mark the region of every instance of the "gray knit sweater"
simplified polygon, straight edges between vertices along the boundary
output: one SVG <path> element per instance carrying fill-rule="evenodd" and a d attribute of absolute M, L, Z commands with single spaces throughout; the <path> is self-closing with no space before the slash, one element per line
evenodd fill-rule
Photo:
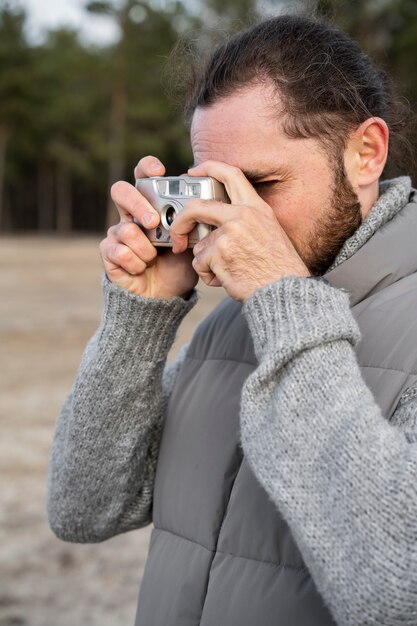
<path fill-rule="evenodd" d="M 259 364 L 243 387 L 241 409 L 241 434 L 244 451 L 256 475 L 288 521 L 301 552 L 319 590 L 339 625 L 417 625 L 417 453 L 413 444 L 417 441 L 417 387 L 404 393 L 389 425 L 361 376 L 353 346 L 360 336 L 345 292 L 319 280 L 289 276 L 256 291 L 243 305 Z M 173 364 L 166 366 L 166 358 L 180 322 L 196 303 L 195 291 L 188 302 L 178 297 L 171 300 L 147 299 L 123 291 L 103 277 L 104 303 L 102 323 L 86 347 L 74 386 L 58 418 L 49 467 L 47 504 L 50 526 L 59 537 L 67 541 L 96 542 L 151 522 L 152 489 L 164 410 L 186 351 L 186 345 Z M 342 248 L 332 269 L 352 255 L 385 223 L 409 201 L 410 179 L 400 178 L 381 185 L 381 196 L 364 222 Z M 352 515 L 358 502 L 367 502 L 359 528 Z M 395 472 L 399 489 L 394 495 L 384 488 Z M 346 441 L 344 455 L 331 442 Z M 291 400 L 302 382 L 303 392 L 296 403 Z M 334 491 L 346 494 L 334 508 Z M 389 524 L 374 523 L 388 516 Z"/>

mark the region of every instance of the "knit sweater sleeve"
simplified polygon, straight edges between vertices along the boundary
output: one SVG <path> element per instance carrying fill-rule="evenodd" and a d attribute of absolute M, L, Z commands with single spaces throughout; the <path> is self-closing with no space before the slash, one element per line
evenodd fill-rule
<path fill-rule="evenodd" d="M 384 418 L 361 374 L 353 347 L 360 338 L 360 332 L 350 310 L 347 293 L 321 281 L 289 276 L 255 292 L 243 307 L 253 339 L 259 365 L 245 383 L 242 393 L 241 412 L 241 438 L 246 456 L 256 476 L 286 519 L 319 591 L 340 626 L 380 626 L 415 625 L 417 621 L 417 443 L 409 432 L 416 432 L 417 396 L 412 394 L 390 422 Z"/>
<path fill-rule="evenodd" d="M 117 287 L 103 275 L 104 308 L 101 325 L 87 345 L 72 389 L 68 396 L 57 421 L 49 462 L 46 500 L 49 523 L 55 534 L 63 540 L 77 542 L 96 542 L 150 523 L 152 518 L 152 496 L 154 477 L 165 408 L 186 350 L 182 350 L 174 363 L 167 366 L 166 359 L 180 323 L 197 301 L 195 290 L 188 301 L 178 298 L 170 300 L 141 298 Z"/>

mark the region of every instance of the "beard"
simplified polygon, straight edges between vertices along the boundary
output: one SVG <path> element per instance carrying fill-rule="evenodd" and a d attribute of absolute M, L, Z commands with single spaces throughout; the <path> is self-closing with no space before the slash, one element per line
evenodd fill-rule
<path fill-rule="evenodd" d="M 361 205 L 358 198 L 347 177 L 342 157 L 338 157 L 337 166 L 334 179 L 334 183 L 328 205 L 318 218 L 309 239 L 305 244 L 302 257 L 304 262 L 312 275 L 322 275 L 330 268 L 346 240 L 351 237 L 362 223 Z"/>

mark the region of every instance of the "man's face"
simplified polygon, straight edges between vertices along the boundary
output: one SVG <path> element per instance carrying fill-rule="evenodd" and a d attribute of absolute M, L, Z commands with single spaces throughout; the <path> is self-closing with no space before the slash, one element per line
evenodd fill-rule
<path fill-rule="evenodd" d="M 278 115 L 272 115 L 272 94 L 261 86 L 251 86 L 245 90 L 225 98 L 206 108 L 197 108 L 194 114 L 191 129 L 191 141 L 196 166 L 207 160 L 221 161 L 241 169 L 263 199 L 273 210 L 279 222 L 311 273 L 322 274 L 329 268 L 345 240 L 353 234 L 362 221 L 361 210 L 358 198 L 345 175 L 342 155 L 338 162 L 333 162 L 316 139 L 292 139 L 284 133 Z"/>

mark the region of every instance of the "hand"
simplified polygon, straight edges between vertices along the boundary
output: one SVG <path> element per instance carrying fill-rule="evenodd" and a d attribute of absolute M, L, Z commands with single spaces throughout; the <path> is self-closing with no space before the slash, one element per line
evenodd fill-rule
<path fill-rule="evenodd" d="M 192 265 L 200 277 L 208 286 L 223 286 L 233 299 L 242 302 L 249 298 L 255 290 L 273 282 L 286 275 L 308 276 L 310 273 L 283 229 L 270 206 L 262 199 L 239 169 L 226 164 L 214 161 L 208 161 L 189 170 L 188 174 L 195 176 L 211 176 L 225 185 L 231 204 L 223 203 L 219 201 L 194 199 L 190 200 L 175 220 L 170 230 L 174 253 L 181 253 L 186 249 L 188 242 L 188 235 L 198 223 L 206 223 L 218 227 L 196 245 L 193 250 L 194 258 Z"/>
<path fill-rule="evenodd" d="M 120 215 L 120 222 L 108 229 L 107 237 L 100 243 L 100 251 L 105 271 L 110 281 L 136 295 L 153 298 L 171 298 L 175 296 L 186 297 L 198 281 L 198 276 L 192 266 L 192 251 L 188 250 L 176 255 L 169 249 L 156 249 L 138 225 L 133 222 L 134 217 L 146 228 L 155 228 L 160 222 L 159 214 L 133 185 L 120 180 L 111 187 L 111 195 Z M 135 178 L 164 175 L 166 169 L 156 158 L 149 156 L 140 160 L 135 169 Z"/>

